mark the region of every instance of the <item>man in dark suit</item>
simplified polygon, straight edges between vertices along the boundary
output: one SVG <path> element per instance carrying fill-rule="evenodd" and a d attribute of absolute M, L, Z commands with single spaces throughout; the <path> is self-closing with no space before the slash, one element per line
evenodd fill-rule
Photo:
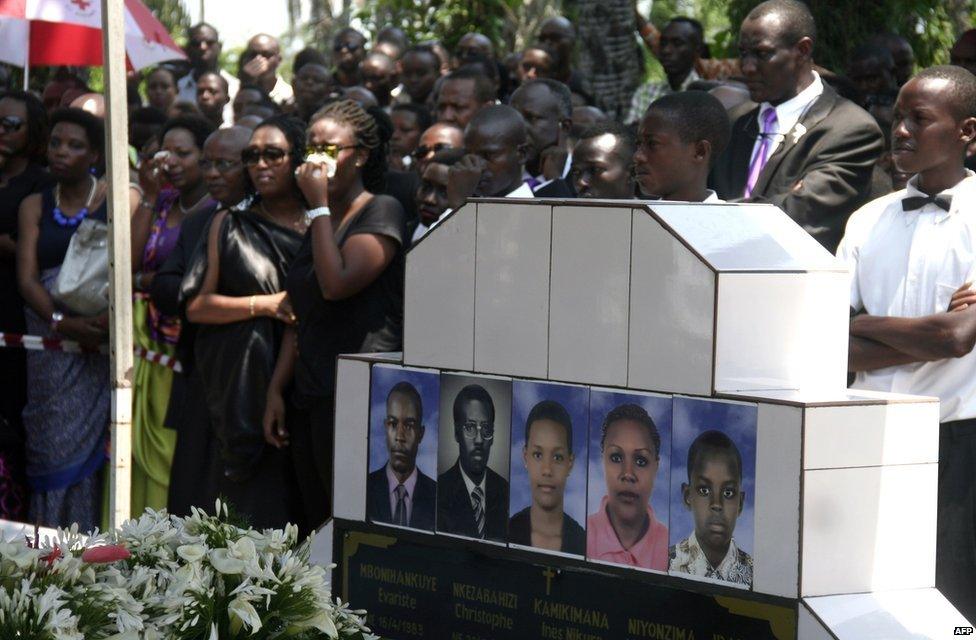
<path fill-rule="evenodd" d="M 511 98 L 511 106 L 521 114 L 526 123 L 529 145 L 522 179 L 531 187 L 536 197 L 561 198 L 573 198 L 577 196 L 567 177 L 573 160 L 567 141 L 572 125 L 572 111 L 571 92 L 567 86 L 555 80 L 545 78 L 527 81 L 514 92 Z M 543 171 L 547 162 L 552 165 L 547 173 Z"/>
<path fill-rule="evenodd" d="M 454 437 L 459 449 L 458 459 L 452 467 L 438 477 L 437 516 L 437 531 L 490 540 L 504 541 L 506 537 L 509 489 L 508 482 L 487 466 L 494 437 L 495 410 L 492 399 L 486 390 L 478 384 L 465 386 L 456 396 L 453 407 Z"/>
<path fill-rule="evenodd" d="M 370 473 L 367 479 L 367 515 L 370 520 L 433 531 L 434 519 L 436 486 L 434 481 L 419 470 L 416 465 L 417 453 L 424 434 L 422 398 L 415 387 L 407 381 L 401 381 L 394 385 L 388 394 L 384 421 L 388 459 L 380 468 Z"/>
<path fill-rule="evenodd" d="M 741 66 L 752 100 L 760 105 L 733 122 L 731 142 L 713 169 L 710 183 L 721 199 L 768 202 L 778 206 L 833 253 L 850 214 L 871 198 L 872 170 L 884 150 L 883 133 L 870 115 L 826 85 L 811 66 L 816 30 L 809 8 L 796 0 L 767 0 L 753 9 L 742 23 L 739 40 Z"/>

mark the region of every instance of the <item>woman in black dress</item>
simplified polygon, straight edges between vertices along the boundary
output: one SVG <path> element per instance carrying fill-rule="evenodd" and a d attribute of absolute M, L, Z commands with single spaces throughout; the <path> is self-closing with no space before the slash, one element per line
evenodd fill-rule
<path fill-rule="evenodd" d="M 48 133 L 48 117 L 41 101 L 30 93 L 19 91 L 0 93 L 0 332 L 24 334 L 26 330 L 23 301 L 17 288 L 15 262 L 16 236 L 19 206 L 26 197 L 51 185 L 51 179 L 43 164 L 45 158 Z M 16 349 L 0 349 L 0 519 L 21 520 L 26 517 L 26 486 L 24 476 L 24 448 L 21 414 L 26 401 L 26 352 Z"/>
<path fill-rule="evenodd" d="M 309 151 L 319 157 L 324 153 L 334 161 L 334 175 L 330 179 L 327 165 L 308 162 L 297 171 L 298 184 L 309 205 L 310 229 L 288 275 L 287 287 L 298 321 L 292 342 L 286 339 L 268 393 L 264 424 L 266 440 L 278 448 L 291 443 L 308 525 L 315 528 L 331 515 L 333 414 L 336 359 L 339 353 L 395 351 L 401 349 L 404 254 L 407 236 L 405 214 L 397 199 L 377 194 L 383 189 L 386 170 L 387 145 L 393 126 L 379 109 L 368 112 L 353 101 L 342 100 L 330 103 L 313 116 L 308 131 Z M 285 427 L 285 392 L 293 376 L 297 411 Z"/>
<path fill-rule="evenodd" d="M 307 226 L 303 201 L 293 173 L 303 160 L 305 136 L 302 124 L 293 118 L 275 115 L 258 126 L 241 156 L 255 197 L 247 211 L 227 210 L 215 214 L 206 245 L 199 247 L 182 286 L 188 320 L 199 325 L 195 341 L 195 362 L 205 386 L 205 395 L 219 452 L 213 457 L 209 485 L 200 492 L 199 506 L 210 508 L 215 497 L 222 496 L 256 528 L 280 527 L 289 522 L 301 524 L 295 494 L 294 475 L 288 453 L 265 445 L 262 430 L 265 396 L 286 327 L 296 321 L 285 293 L 285 275 L 300 246 Z"/>

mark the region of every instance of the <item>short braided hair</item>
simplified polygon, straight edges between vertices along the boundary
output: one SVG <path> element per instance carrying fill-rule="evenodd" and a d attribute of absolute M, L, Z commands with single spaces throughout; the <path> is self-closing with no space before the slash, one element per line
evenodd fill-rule
<path fill-rule="evenodd" d="M 310 126 L 320 120 L 328 118 L 353 128 L 356 143 L 369 151 L 369 156 L 362 170 L 362 178 L 364 187 L 373 194 L 385 191 L 388 144 L 393 128 L 390 118 L 378 107 L 364 108 L 356 102 L 345 98 L 328 103 L 313 115 L 309 123 Z"/>

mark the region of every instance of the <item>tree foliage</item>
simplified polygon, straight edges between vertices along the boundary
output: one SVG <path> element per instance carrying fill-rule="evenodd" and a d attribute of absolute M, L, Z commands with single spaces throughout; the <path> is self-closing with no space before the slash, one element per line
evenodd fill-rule
<path fill-rule="evenodd" d="M 181 44 L 187 30 L 190 26 L 190 17 L 180 0 L 144 0 L 146 5 L 160 22 L 164 25 L 172 36 Z"/>
<path fill-rule="evenodd" d="M 973 2 L 933 2 L 929 0 L 807 0 L 818 26 L 818 40 L 815 56 L 817 63 L 836 72 L 843 73 L 852 50 L 878 32 L 894 32 L 906 37 L 913 46 L 919 68 L 948 61 L 948 51 L 957 35 L 960 24 L 960 14 L 971 10 Z M 730 27 L 728 36 L 720 36 L 720 40 L 726 45 L 724 53 L 734 55 L 734 35 L 745 16 L 761 0 L 728 0 L 727 11 Z"/>
<path fill-rule="evenodd" d="M 464 33 L 472 31 L 480 32 L 490 38 L 500 51 L 511 51 L 514 45 L 523 7 L 522 0 L 373 0 L 366 4 L 358 16 L 373 34 L 387 25 L 400 26 L 414 42 L 441 40 L 450 51 Z"/>

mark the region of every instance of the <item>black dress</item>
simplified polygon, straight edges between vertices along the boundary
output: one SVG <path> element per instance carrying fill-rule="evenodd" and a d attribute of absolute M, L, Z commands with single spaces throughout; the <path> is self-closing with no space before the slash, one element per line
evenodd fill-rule
<path fill-rule="evenodd" d="M 182 516 L 190 515 L 190 506 L 212 507 L 200 501 L 200 487 L 205 485 L 214 457 L 218 455 L 212 434 L 203 383 L 193 361 L 196 330 L 199 325 L 188 322 L 185 316 L 185 301 L 180 297 L 182 282 L 197 245 L 206 243 L 210 223 L 217 211 L 201 211 L 186 218 L 181 225 L 176 245 L 164 263 L 155 274 L 150 292 L 153 302 L 163 314 L 181 317 L 181 329 L 176 351 L 183 373 L 174 373 L 169 403 L 164 425 L 178 432 L 171 469 L 167 506 L 169 513 Z"/>
<path fill-rule="evenodd" d="M 256 528 L 280 527 L 289 522 L 301 525 L 293 472 L 287 450 L 278 450 L 264 442 L 262 426 L 266 395 L 286 326 L 269 316 L 256 318 L 225 324 L 198 324 L 194 343 L 195 367 L 201 380 L 218 453 L 213 458 L 207 486 L 201 488 L 199 505 L 212 510 L 213 499 L 222 496 Z M 283 290 L 287 271 L 302 242 L 302 235 L 252 211 L 230 211 L 223 221 L 219 233 L 219 273 L 217 293 L 234 297 L 273 294 Z M 199 292 L 206 270 L 200 266 L 208 260 L 206 243 L 200 242 L 183 282 L 182 295 L 187 301 Z"/>
<path fill-rule="evenodd" d="M 311 526 L 316 527 L 331 515 L 334 393 L 336 359 L 339 354 L 399 351 L 402 346 L 403 288 L 405 248 L 410 245 L 404 209 L 395 198 L 376 194 L 335 238 L 340 249 L 350 237 L 359 234 L 375 234 L 392 239 L 398 246 L 397 254 L 380 276 L 359 293 L 343 300 L 330 301 L 323 298 L 314 269 L 310 232 L 306 238 L 288 274 L 287 289 L 298 320 L 298 355 L 295 371 L 295 412 L 290 422 L 291 447 L 306 515 Z"/>
<path fill-rule="evenodd" d="M 26 402 L 26 354 L 23 350 L 0 348 L 0 518 L 18 520 L 26 518 L 26 494 L 24 473 L 24 435 L 21 415 Z M 0 235 L 9 235 L 16 240 L 18 226 L 18 213 L 21 204 L 29 195 L 40 192 L 54 183 L 43 166 L 31 163 L 19 175 L 12 177 L 0 191 Z M 17 286 L 15 260 L 11 258 L 0 258 L 0 332 L 22 334 L 26 333 L 24 305 Z"/>

